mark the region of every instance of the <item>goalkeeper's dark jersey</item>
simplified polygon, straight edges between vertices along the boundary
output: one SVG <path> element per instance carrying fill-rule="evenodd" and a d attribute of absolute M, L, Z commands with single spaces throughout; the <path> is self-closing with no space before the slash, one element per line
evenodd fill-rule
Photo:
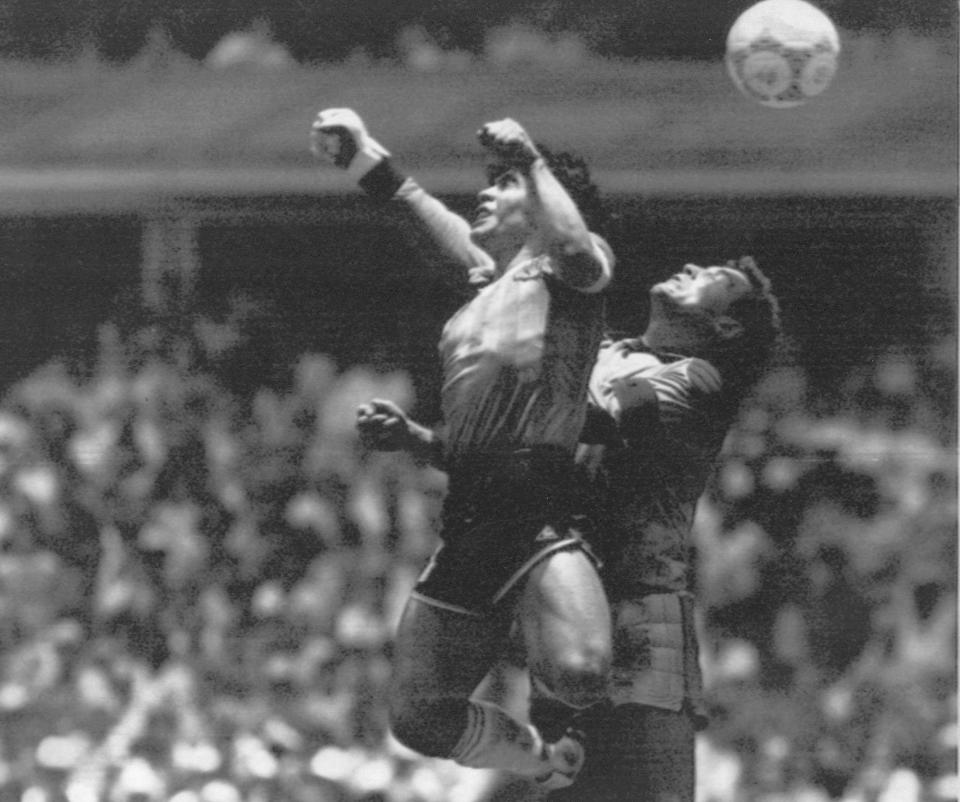
<path fill-rule="evenodd" d="M 723 402 L 721 376 L 714 366 L 701 359 L 651 353 L 639 339 L 603 343 L 590 383 L 590 402 L 608 413 L 618 425 L 605 445 L 582 446 L 581 460 L 592 467 L 605 490 L 599 527 L 602 533 L 605 583 L 613 606 L 618 637 L 611 695 L 616 702 L 632 702 L 679 710 L 686 700 L 699 709 L 701 686 L 693 618 L 690 538 L 697 504 L 724 441 L 729 422 Z"/>
<path fill-rule="evenodd" d="M 614 591 L 620 596 L 648 592 L 682 592 L 690 588 L 689 540 L 696 507 L 725 438 L 729 422 L 720 405 L 722 388 L 720 373 L 705 360 L 651 353 L 639 339 L 603 343 L 591 380 L 590 401 L 612 416 L 619 426 L 620 442 L 604 446 L 602 455 L 593 453 L 592 460 L 602 457 L 602 470 L 608 487 L 607 520 L 612 529 L 606 535 Z"/>

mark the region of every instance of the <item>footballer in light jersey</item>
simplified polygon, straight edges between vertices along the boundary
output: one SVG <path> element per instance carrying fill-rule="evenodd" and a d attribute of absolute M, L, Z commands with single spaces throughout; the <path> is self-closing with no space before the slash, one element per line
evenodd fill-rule
<path fill-rule="evenodd" d="M 585 166 L 565 153 L 554 155 L 535 145 L 523 127 L 510 118 L 485 124 L 479 132 L 480 142 L 496 163 L 469 223 L 395 169 L 385 148 L 370 137 L 357 114 L 348 109 L 321 110 L 312 128 L 313 150 L 353 174 L 368 195 L 394 205 L 424 259 L 438 259 L 456 269 L 479 290 L 445 325 L 439 348 L 442 362 L 443 461 L 449 477 L 438 547 L 411 594 L 396 634 L 390 716 L 392 732 L 402 743 L 428 756 L 449 758 L 467 766 L 497 768 L 538 779 L 546 788 L 570 785 L 583 762 L 583 747 L 572 731 L 546 739 L 538 729 L 492 703 L 470 698 L 504 650 L 513 621 L 519 621 L 531 672 L 541 694 L 572 714 L 604 699 L 611 657 L 610 612 L 592 553 L 583 538 L 574 454 L 586 412 L 587 384 L 604 325 L 602 292 L 611 280 L 613 258 L 606 244 L 587 227 L 581 208 L 597 200 Z M 392 412 L 386 402 L 374 400 L 357 411 L 360 431 L 383 424 Z"/>

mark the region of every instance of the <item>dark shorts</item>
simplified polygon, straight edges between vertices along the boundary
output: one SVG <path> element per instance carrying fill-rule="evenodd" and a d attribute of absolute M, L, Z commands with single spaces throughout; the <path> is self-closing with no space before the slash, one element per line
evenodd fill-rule
<path fill-rule="evenodd" d="M 578 549 L 593 557 L 585 541 L 589 521 L 579 513 L 581 487 L 571 458 L 563 452 L 534 449 L 503 454 L 485 455 L 454 465 L 449 473 L 449 488 L 443 510 L 441 541 L 414 589 L 414 596 L 428 603 L 475 615 L 488 615 L 501 608 L 533 567 L 555 552 Z"/>

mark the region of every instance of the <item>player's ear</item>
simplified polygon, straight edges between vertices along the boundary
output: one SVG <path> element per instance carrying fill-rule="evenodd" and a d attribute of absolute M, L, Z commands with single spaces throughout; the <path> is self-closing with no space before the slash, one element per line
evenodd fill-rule
<path fill-rule="evenodd" d="M 726 342 L 740 336 L 744 330 L 743 324 L 739 321 L 732 317 L 727 315 L 719 315 L 714 320 L 714 329 L 721 341 Z"/>

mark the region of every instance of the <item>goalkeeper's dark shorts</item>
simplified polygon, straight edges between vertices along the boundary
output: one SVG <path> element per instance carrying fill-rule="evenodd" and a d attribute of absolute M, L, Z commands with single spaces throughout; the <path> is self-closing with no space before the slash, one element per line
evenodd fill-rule
<path fill-rule="evenodd" d="M 557 551 L 583 550 L 598 568 L 599 563 L 588 545 L 590 522 L 583 513 L 584 486 L 571 457 L 559 449 L 539 448 L 502 453 L 478 455 L 455 463 L 448 472 L 450 483 L 442 514 L 441 542 L 416 584 L 413 595 L 426 603 L 477 616 L 493 615 L 508 605 L 530 571 L 539 563 Z"/>

